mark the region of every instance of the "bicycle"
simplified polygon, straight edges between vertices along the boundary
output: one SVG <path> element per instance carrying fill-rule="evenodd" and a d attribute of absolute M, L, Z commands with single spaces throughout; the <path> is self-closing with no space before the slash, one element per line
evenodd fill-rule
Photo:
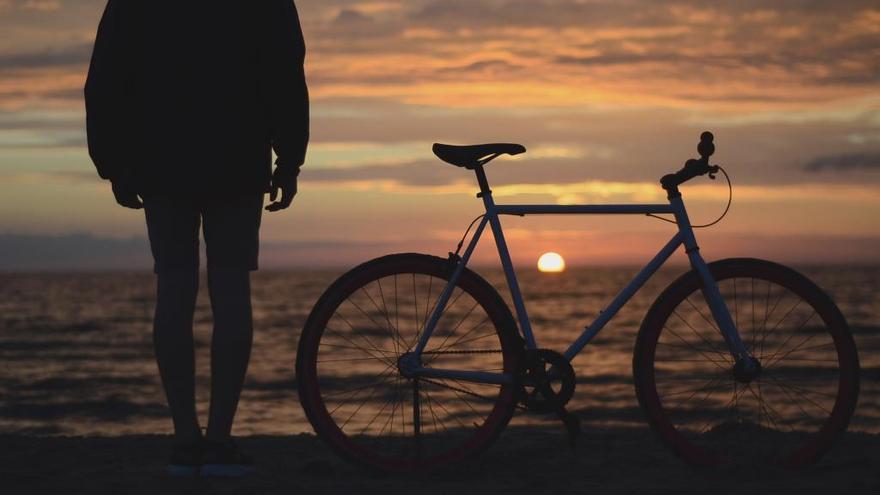
<path fill-rule="evenodd" d="M 308 318 L 299 341 L 296 368 L 300 401 L 316 433 L 345 459 L 382 471 L 412 471 L 432 468 L 474 457 L 496 440 L 516 409 L 559 415 L 573 442 L 579 431 L 579 420 L 564 408 L 574 393 L 576 378 L 570 362 L 679 247 L 684 247 L 692 269 L 671 283 L 650 307 L 639 329 L 632 362 L 636 395 L 649 424 L 662 442 L 686 462 L 701 466 L 772 461 L 790 467 L 809 465 L 819 459 L 846 428 L 855 408 L 859 387 L 858 354 L 845 319 L 830 297 L 811 281 L 791 268 L 767 261 L 741 258 L 704 262 L 678 186 L 696 177 L 726 171 L 708 161 L 715 150 L 713 134 L 704 132 L 698 147 L 700 158 L 688 160 L 682 169 L 660 179 L 669 203 L 617 205 L 495 205 L 483 167 L 498 156 L 523 154 L 526 148 L 515 143 L 460 146 L 434 144 L 433 152 L 443 161 L 475 172 L 486 213 L 472 222 L 454 253 L 447 258 L 411 253 L 384 256 L 362 264 L 337 279 L 318 300 Z M 544 214 L 671 214 L 679 230 L 563 353 L 540 348 L 533 333 L 500 222 L 501 215 L 539 215 Z M 514 308 L 515 317 L 493 286 L 466 266 L 488 224 L 492 231 Z M 478 219 L 477 227 L 462 255 L 463 242 Z"/>

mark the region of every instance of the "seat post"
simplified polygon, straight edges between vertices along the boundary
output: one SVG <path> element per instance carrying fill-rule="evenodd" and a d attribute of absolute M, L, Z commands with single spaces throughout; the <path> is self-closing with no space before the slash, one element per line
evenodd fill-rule
<path fill-rule="evenodd" d="M 476 175 L 480 189 L 480 193 L 476 196 L 481 197 L 485 195 L 491 195 L 492 191 L 489 187 L 487 179 L 482 164 L 477 164 L 473 169 Z"/>

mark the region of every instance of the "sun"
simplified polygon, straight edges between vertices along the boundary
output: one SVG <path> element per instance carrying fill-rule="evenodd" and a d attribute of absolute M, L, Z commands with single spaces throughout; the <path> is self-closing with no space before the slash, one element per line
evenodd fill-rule
<path fill-rule="evenodd" d="M 559 273 L 565 271 L 565 261 L 560 254 L 553 252 L 547 252 L 540 256 L 537 265 L 539 271 L 546 273 Z"/>

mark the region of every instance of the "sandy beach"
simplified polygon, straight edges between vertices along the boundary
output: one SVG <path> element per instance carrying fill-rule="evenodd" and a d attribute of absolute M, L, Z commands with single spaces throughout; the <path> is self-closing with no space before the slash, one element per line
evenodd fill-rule
<path fill-rule="evenodd" d="M 847 433 L 827 456 L 810 469 L 793 471 L 775 468 L 726 468 L 701 472 L 683 464 L 668 452 L 644 429 L 609 429 L 585 431 L 575 452 L 569 450 L 561 434 L 552 427 L 512 428 L 485 454 L 471 464 L 422 475 L 396 476 L 377 475 L 341 461 L 314 435 L 242 437 L 240 444 L 258 459 L 257 473 L 241 480 L 178 479 L 166 477 L 163 470 L 171 440 L 168 436 L 58 437 L 0 436 L 0 474 L 4 494 L 71 493 L 163 494 L 168 493 L 255 494 L 286 493 L 319 494 L 328 493 L 388 494 L 401 493 L 446 494 L 484 493 L 488 494 L 649 493 L 736 493 L 786 494 L 827 493 L 831 494 L 876 493 L 880 486 L 880 435 Z"/>

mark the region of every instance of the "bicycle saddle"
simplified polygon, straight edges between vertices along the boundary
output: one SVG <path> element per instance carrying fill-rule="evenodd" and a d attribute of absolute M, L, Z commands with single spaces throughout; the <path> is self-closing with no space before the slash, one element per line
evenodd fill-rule
<path fill-rule="evenodd" d="M 520 144 L 504 143 L 496 143 L 459 146 L 436 143 L 432 146 L 434 154 L 443 161 L 456 166 L 468 169 L 472 169 L 485 164 L 503 154 L 516 155 L 526 152 L 526 148 Z"/>

